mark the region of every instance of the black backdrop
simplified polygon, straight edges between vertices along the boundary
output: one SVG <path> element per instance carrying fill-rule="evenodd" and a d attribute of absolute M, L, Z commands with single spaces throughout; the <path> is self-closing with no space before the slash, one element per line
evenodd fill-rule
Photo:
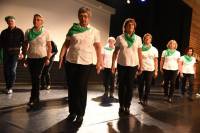
<path fill-rule="evenodd" d="M 110 29 L 110 36 L 114 36 L 115 37 L 122 33 L 122 26 L 123 22 L 126 18 L 131 17 L 135 18 L 135 19 L 137 23 L 136 34 L 137 34 L 142 37 L 145 33 L 150 32 L 153 36 L 153 45 L 158 48 L 160 55 L 162 51 L 162 50 L 166 49 L 166 45 L 169 40 L 174 39 L 178 42 L 178 51 L 179 49 L 182 53 L 183 52 L 185 47 L 189 46 L 189 39 L 191 22 L 192 14 L 192 9 L 181 0 L 146 0 L 146 2 L 141 2 L 141 0 L 131 0 L 132 4 L 128 4 L 127 5 L 126 0 L 97 0 L 116 9 L 116 14 L 115 14 L 111 16 Z"/>

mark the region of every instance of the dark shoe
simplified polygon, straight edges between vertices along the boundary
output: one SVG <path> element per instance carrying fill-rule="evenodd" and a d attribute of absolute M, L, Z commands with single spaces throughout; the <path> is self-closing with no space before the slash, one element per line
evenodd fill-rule
<path fill-rule="evenodd" d="M 45 86 L 42 86 L 41 85 L 40 90 L 45 90 Z"/>
<path fill-rule="evenodd" d="M 124 107 L 120 107 L 119 110 L 118 114 L 120 115 L 118 116 L 122 116 L 123 115 L 125 110 L 124 111 Z"/>
<path fill-rule="evenodd" d="M 111 100 L 112 99 L 114 99 L 114 96 L 112 92 L 110 95 Z"/>
<path fill-rule="evenodd" d="M 126 115 L 130 115 L 130 111 L 129 108 L 125 108 L 124 113 Z"/>
<path fill-rule="evenodd" d="M 78 127 L 80 127 L 82 124 L 83 120 L 83 116 L 77 116 L 76 121 L 75 119 L 74 124 Z"/>
<path fill-rule="evenodd" d="M 76 117 L 76 116 L 77 115 L 73 114 L 70 113 L 66 119 L 68 121 L 73 122 Z"/>
<path fill-rule="evenodd" d="M 106 92 L 103 94 L 103 98 L 108 98 L 108 92 Z"/>
<path fill-rule="evenodd" d="M 34 101 L 30 102 L 26 105 L 28 105 L 27 111 L 35 111 L 40 109 L 41 107 L 40 102 L 38 101 Z"/>

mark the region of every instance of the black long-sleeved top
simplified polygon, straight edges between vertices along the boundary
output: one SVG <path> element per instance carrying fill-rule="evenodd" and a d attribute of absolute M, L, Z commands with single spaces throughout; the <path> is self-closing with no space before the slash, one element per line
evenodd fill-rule
<path fill-rule="evenodd" d="M 58 51 L 57 46 L 54 41 L 51 41 L 52 51 L 50 52 L 55 54 L 53 55 L 56 55 Z"/>
<path fill-rule="evenodd" d="M 24 32 L 20 29 L 16 27 L 15 28 L 11 30 L 12 29 L 8 28 L 2 31 L 0 37 L 0 48 L 2 48 L 6 50 L 14 52 L 16 48 L 20 48 L 23 45 L 24 41 Z M 19 52 L 19 50 L 16 51 Z"/>

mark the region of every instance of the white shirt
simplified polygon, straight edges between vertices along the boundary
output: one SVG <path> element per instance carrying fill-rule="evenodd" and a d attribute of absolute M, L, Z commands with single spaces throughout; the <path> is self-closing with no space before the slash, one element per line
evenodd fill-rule
<path fill-rule="evenodd" d="M 142 58 L 143 66 L 143 70 L 148 71 L 154 71 L 155 69 L 155 64 L 154 59 L 157 58 L 158 58 L 158 50 L 154 47 L 152 45 L 150 49 L 146 51 L 142 51 Z"/>
<path fill-rule="evenodd" d="M 99 43 L 100 41 L 100 32 L 92 26 L 88 25 L 89 30 L 86 31 L 81 33 L 75 34 L 72 36 L 71 37 L 69 36 L 65 37 L 69 40 L 70 40 L 70 43 L 68 51 L 66 55 L 66 60 L 70 62 L 71 63 L 86 65 L 92 64 L 96 64 L 97 60 L 96 52 L 95 50 L 94 43 Z"/>
<path fill-rule="evenodd" d="M 192 61 L 188 62 L 186 60 L 184 56 L 181 56 L 180 61 L 183 63 L 182 68 L 182 72 L 185 74 L 195 74 L 194 66 L 196 62 L 196 61 L 195 57 L 192 57 Z"/>
<path fill-rule="evenodd" d="M 47 56 L 47 41 L 51 41 L 51 39 L 49 33 L 46 29 L 43 28 L 43 32 L 41 34 L 31 41 L 27 42 L 29 43 L 29 47 L 27 53 L 27 57 L 30 58 L 42 58 L 46 56 Z M 28 29 L 25 33 L 25 41 L 28 41 L 28 34 L 31 29 Z"/>
<path fill-rule="evenodd" d="M 128 46 L 128 45 L 125 39 L 124 34 L 121 34 L 121 35 L 117 37 L 116 42 L 116 48 L 119 48 L 120 49 L 118 57 L 117 63 L 124 66 L 129 66 L 133 67 L 139 65 L 138 48 L 142 48 L 142 42 L 141 37 L 140 37 L 137 35 L 135 35 L 135 40 L 133 44 L 129 49 Z"/>
<path fill-rule="evenodd" d="M 107 68 L 111 68 L 112 64 L 112 57 L 114 50 L 114 48 L 110 50 L 109 50 L 105 48 L 109 48 L 109 44 L 106 44 L 104 48 L 103 49 L 103 57 L 104 67 Z M 116 68 L 116 65 L 115 66 Z"/>
<path fill-rule="evenodd" d="M 176 50 L 171 56 L 166 56 L 166 50 L 165 49 L 162 53 L 162 56 L 160 56 L 164 58 L 164 62 L 163 69 L 168 70 L 178 70 L 178 59 L 180 59 L 180 52 Z"/>

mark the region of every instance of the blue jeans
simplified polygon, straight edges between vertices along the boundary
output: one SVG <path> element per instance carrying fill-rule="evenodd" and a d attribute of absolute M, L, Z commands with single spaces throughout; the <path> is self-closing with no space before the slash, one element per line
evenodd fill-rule
<path fill-rule="evenodd" d="M 6 84 L 6 89 L 11 89 L 13 87 L 16 77 L 16 71 L 18 60 L 18 54 L 9 54 L 8 52 L 4 52 L 3 60 L 4 76 Z"/>

